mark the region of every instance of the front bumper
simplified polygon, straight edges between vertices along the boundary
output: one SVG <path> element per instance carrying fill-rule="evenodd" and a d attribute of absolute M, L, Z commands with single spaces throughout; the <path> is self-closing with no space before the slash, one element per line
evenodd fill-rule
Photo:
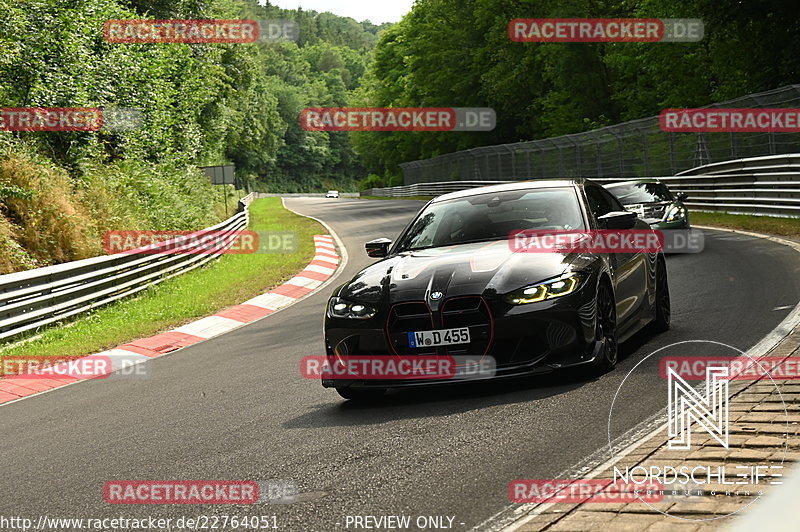
<path fill-rule="evenodd" d="M 428 316 L 419 315 L 407 323 L 394 319 L 393 310 L 397 305 L 393 305 L 373 318 L 361 322 L 326 317 L 325 331 L 326 352 L 330 365 L 350 357 L 413 357 L 419 355 L 440 357 L 451 356 L 464 356 L 474 360 L 492 359 L 497 369 L 491 376 L 461 378 L 457 377 L 441 380 L 322 379 L 324 387 L 369 387 L 392 388 L 441 384 L 548 373 L 557 369 L 592 363 L 602 350 L 602 346 L 595 340 L 596 279 L 590 277 L 577 292 L 565 297 L 532 304 L 513 306 L 501 300 L 477 296 L 483 303 L 485 311 L 478 318 L 461 315 L 457 317 L 460 321 L 441 311 L 448 308 L 446 300 L 437 310 L 431 310 Z M 469 345 L 420 349 L 408 348 L 407 332 L 469 326 L 472 341 Z M 398 303 L 398 305 L 411 305 L 427 306 L 423 301 Z"/>
<path fill-rule="evenodd" d="M 683 218 L 672 222 L 647 220 L 653 230 L 686 230 L 690 229 L 690 224 L 688 218 Z"/>

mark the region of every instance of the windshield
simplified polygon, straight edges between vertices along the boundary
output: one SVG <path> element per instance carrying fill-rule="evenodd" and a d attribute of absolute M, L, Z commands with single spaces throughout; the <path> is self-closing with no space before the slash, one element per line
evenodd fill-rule
<path fill-rule="evenodd" d="M 608 190 L 618 198 L 623 205 L 662 202 L 670 202 L 674 201 L 673 197 L 668 188 L 663 183 L 631 183 L 608 187 Z"/>
<path fill-rule="evenodd" d="M 431 204 L 416 220 L 403 237 L 397 251 L 410 251 L 426 248 L 448 246 L 467 243 L 507 239 L 512 231 L 535 229 L 548 230 L 571 230 L 584 228 L 583 217 L 574 188 L 563 187 L 485 194 Z"/>

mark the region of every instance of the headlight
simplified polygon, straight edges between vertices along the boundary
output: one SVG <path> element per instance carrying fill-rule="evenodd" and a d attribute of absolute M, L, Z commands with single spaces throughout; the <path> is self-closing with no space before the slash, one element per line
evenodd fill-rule
<path fill-rule="evenodd" d="M 354 303 L 334 296 L 329 302 L 328 307 L 328 316 L 334 318 L 359 319 L 368 319 L 374 316 L 377 312 L 377 310 L 359 303 Z"/>
<path fill-rule="evenodd" d="M 581 282 L 581 275 L 573 273 L 558 278 L 547 281 L 518 290 L 506 296 L 506 301 L 514 305 L 519 305 L 533 303 L 565 296 L 576 291 Z"/>
<path fill-rule="evenodd" d="M 682 219 L 686 218 L 687 212 L 685 208 L 677 205 L 672 205 L 667 211 L 665 217 L 665 222 L 671 222 Z"/>

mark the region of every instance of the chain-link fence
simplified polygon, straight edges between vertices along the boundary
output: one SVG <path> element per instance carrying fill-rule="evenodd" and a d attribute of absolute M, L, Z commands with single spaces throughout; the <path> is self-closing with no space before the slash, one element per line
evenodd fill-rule
<path fill-rule="evenodd" d="M 785 154 L 800 151 L 800 133 L 667 133 L 661 130 L 658 117 L 650 117 L 582 133 L 534 141 L 478 148 L 449 154 L 430 159 L 401 164 L 405 184 L 457 181 L 492 181 L 579 177 L 594 178 L 631 178 L 645 176 L 671 176 L 688 169 L 715 162 L 748 157 Z M 704 108 L 800 108 L 800 84 L 709 105 Z"/>

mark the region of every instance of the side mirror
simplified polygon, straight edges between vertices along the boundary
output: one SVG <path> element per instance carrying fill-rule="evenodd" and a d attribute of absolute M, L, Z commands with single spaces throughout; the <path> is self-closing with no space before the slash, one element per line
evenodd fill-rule
<path fill-rule="evenodd" d="M 612 212 L 599 217 L 598 218 L 598 222 L 607 229 L 612 230 L 623 230 L 632 229 L 635 227 L 638 216 L 635 212 L 627 211 L 622 211 L 620 212 Z"/>
<path fill-rule="evenodd" d="M 380 238 L 366 243 L 365 248 L 366 252 L 369 257 L 378 258 L 387 257 L 392 241 L 386 238 Z"/>
<path fill-rule="evenodd" d="M 680 192 L 682 193 L 678 193 L 676 197 L 677 200 L 682 202 L 688 199 L 688 194 L 686 193 Z"/>

